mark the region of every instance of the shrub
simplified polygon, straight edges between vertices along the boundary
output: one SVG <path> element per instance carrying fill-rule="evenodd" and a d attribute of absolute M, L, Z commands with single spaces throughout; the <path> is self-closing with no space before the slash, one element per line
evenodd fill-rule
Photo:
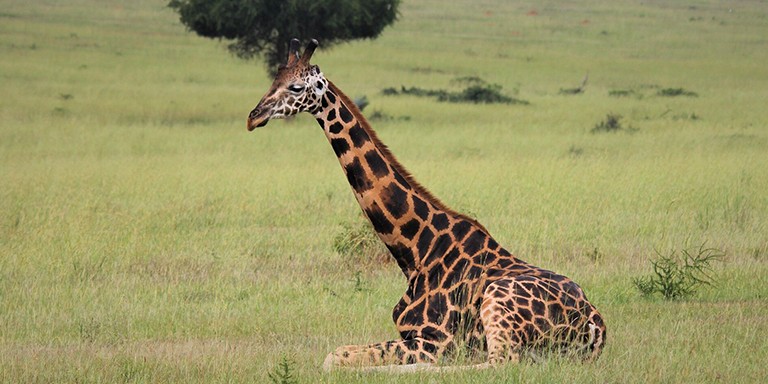
<path fill-rule="evenodd" d="M 620 89 L 618 90 L 612 90 L 608 92 L 608 95 L 612 97 L 641 97 L 643 96 L 634 90 L 628 89 L 630 90 Z"/>
<path fill-rule="evenodd" d="M 281 362 L 272 371 L 268 373 L 268 378 L 269 376 L 271 382 L 275 384 L 295 384 L 298 382 L 294 376 L 293 372 L 295 369 L 295 362 L 289 359 L 285 356 L 283 356 Z"/>
<path fill-rule="evenodd" d="M 609 113 L 604 120 L 595 125 L 590 132 L 592 133 L 611 132 L 615 132 L 624 129 L 621 123 L 622 116 L 617 114 Z"/>
<path fill-rule="evenodd" d="M 666 88 L 660 89 L 657 93 L 657 95 L 667 97 L 685 96 L 692 97 L 697 97 L 698 95 L 697 93 L 680 88 Z"/>
<path fill-rule="evenodd" d="M 361 263 L 366 264 L 370 263 L 380 265 L 391 261 L 391 255 L 378 236 L 373 230 L 368 222 L 362 221 L 356 224 L 344 224 L 341 231 L 333 238 L 333 249 L 340 255 L 352 260 L 357 264 Z"/>
<path fill-rule="evenodd" d="M 715 280 L 710 274 L 712 262 L 723 259 L 724 255 L 722 251 L 711 248 L 705 248 L 701 245 L 696 251 L 682 250 L 682 255 L 678 256 L 676 251 L 672 251 L 669 255 L 662 255 L 657 253 L 659 257 L 651 262 L 653 271 L 653 275 L 634 278 L 633 283 L 638 290 L 645 296 L 651 296 L 659 292 L 665 300 L 674 300 L 686 298 L 694 295 L 701 286 L 714 284 Z"/>
<path fill-rule="evenodd" d="M 451 83 L 455 85 L 466 86 L 477 85 L 481 85 L 486 84 L 485 80 L 477 76 L 463 76 L 452 79 Z"/>
<path fill-rule="evenodd" d="M 374 110 L 366 117 L 371 121 L 408 121 L 412 118 L 408 115 L 394 116 L 392 115 L 380 110 Z"/>
<path fill-rule="evenodd" d="M 483 84 L 481 85 L 471 85 L 467 87 L 462 91 L 457 93 L 450 93 L 445 96 L 438 97 L 438 101 L 461 102 L 484 103 L 484 104 L 493 103 L 518 104 L 524 104 L 528 102 L 523 102 L 504 95 L 501 92 L 502 87 L 497 84 Z"/>
<path fill-rule="evenodd" d="M 451 91 L 443 89 L 426 89 L 418 87 L 409 87 L 401 86 L 400 91 L 393 87 L 386 88 L 382 90 L 382 94 L 387 95 L 409 95 L 421 97 L 435 97 L 438 101 L 445 102 L 460 103 L 464 102 L 469 103 L 480 103 L 487 104 L 496 103 L 529 105 L 527 101 L 504 95 L 502 92 L 502 86 L 497 84 L 489 84 L 479 77 L 473 76 L 455 78 L 452 82 L 454 84 L 464 85 L 464 89 L 460 91 Z"/>

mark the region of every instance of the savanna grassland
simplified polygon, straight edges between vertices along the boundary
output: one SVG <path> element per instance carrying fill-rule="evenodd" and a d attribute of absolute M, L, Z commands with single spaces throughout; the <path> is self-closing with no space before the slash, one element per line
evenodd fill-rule
<path fill-rule="evenodd" d="M 608 321 L 608 343 L 600 360 L 590 365 L 558 360 L 481 371 L 397 376 L 343 372 L 321 373 L 322 358 L 338 345 L 368 343 L 397 338 L 390 312 L 404 290 L 405 280 L 395 264 L 343 256 L 334 251 L 334 237 L 363 220 L 334 154 L 311 116 L 304 116 L 247 133 L 244 119 L 271 82 L 261 64 L 240 61 L 227 53 L 223 42 L 202 39 L 186 31 L 164 1 L 0 1 L 0 382 L 267 382 L 284 359 L 297 382 L 442 383 L 532 382 L 759 383 L 768 380 L 768 11 L 766 1 L 653 1 L 581 2 L 403 1 L 400 20 L 378 39 L 319 50 L 312 60 L 350 97 L 367 96 L 372 125 L 406 167 L 448 205 L 477 217 L 506 248 L 525 260 L 565 274 L 578 281 Z M 651 259 L 703 245 L 724 251 L 725 257 L 711 266 L 716 282 L 683 301 L 641 296 L 632 279 L 651 274 Z M 444 104 L 428 97 L 382 95 L 383 88 L 457 89 L 456 78 L 479 77 L 529 105 Z M 622 116 L 615 132 L 592 132 L 609 114 Z M 578 86 L 590 74 L 583 93 L 560 92 Z"/>

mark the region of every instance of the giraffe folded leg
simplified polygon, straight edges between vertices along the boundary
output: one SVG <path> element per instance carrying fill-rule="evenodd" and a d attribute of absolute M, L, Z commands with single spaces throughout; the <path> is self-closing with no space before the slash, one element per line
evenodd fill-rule
<path fill-rule="evenodd" d="M 518 336 L 512 330 L 505 326 L 505 322 L 501 322 L 498 313 L 502 313 L 507 312 L 505 308 L 490 306 L 483 307 L 481 316 L 486 338 L 488 358 L 488 363 L 495 365 L 509 362 L 517 364 L 520 360 L 520 341 Z"/>
<path fill-rule="evenodd" d="M 443 347 L 433 342 L 419 338 L 404 340 L 397 340 L 367 345 L 350 345 L 340 347 L 326 357 L 323 366 L 324 370 L 329 371 L 335 367 L 342 367 L 357 368 L 392 365 L 411 365 L 416 364 L 425 365 L 435 363 Z"/>
<path fill-rule="evenodd" d="M 597 358 L 604 342 L 605 327 L 599 314 L 584 296 L 580 288 L 572 282 L 563 278 L 544 279 L 539 277 L 522 275 L 507 279 L 500 279 L 489 285 L 484 292 L 480 315 L 487 342 L 489 364 L 520 361 L 521 353 L 535 361 L 539 359 L 538 352 L 544 350 L 556 350 L 564 354 L 588 360 Z"/>

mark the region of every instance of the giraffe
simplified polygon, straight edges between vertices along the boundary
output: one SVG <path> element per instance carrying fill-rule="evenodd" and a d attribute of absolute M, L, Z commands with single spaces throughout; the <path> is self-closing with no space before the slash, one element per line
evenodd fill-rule
<path fill-rule="evenodd" d="M 478 221 L 449 208 L 415 180 L 381 141 L 354 103 L 322 74 L 318 66 L 310 64 L 310 59 L 318 44 L 316 40 L 311 41 L 300 56 L 298 39 L 290 42 L 287 62 L 280 66 L 272 85 L 248 117 L 247 126 L 249 131 L 265 126 L 270 120 L 307 112 L 313 115 L 323 131 L 340 163 L 357 201 L 379 237 L 387 247 L 407 280 L 407 289 L 393 310 L 393 320 L 400 335 L 400 339 L 365 345 L 341 346 L 326 356 L 324 369 L 424 366 L 435 367 L 467 351 L 486 358 L 483 367 L 520 361 L 521 357 L 535 359 L 540 352 L 555 351 L 586 361 L 594 360 L 601 354 L 606 338 L 606 329 L 602 316 L 588 300 L 580 286 L 565 276 L 537 267 L 518 259 L 500 245 Z"/>

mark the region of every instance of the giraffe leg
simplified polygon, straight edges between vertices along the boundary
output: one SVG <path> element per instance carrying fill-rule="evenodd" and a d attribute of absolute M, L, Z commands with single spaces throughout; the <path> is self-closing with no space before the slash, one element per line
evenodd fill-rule
<path fill-rule="evenodd" d="M 597 358 L 604 341 L 605 327 L 599 314 L 584 296 L 580 288 L 574 283 L 564 280 L 557 281 L 531 276 L 517 276 L 513 278 L 498 280 L 488 286 L 484 292 L 480 315 L 487 341 L 489 363 L 494 364 L 511 361 L 518 362 L 523 352 L 534 361 L 538 360 L 537 352 L 546 349 L 557 350 L 566 355 L 577 356 L 587 360 Z"/>
<path fill-rule="evenodd" d="M 492 283 L 486 290 L 481 307 L 480 316 L 486 338 L 488 357 L 488 361 L 491 365 L 495 365 L 507 362 L 517 363 L 520 359 L 519 346 L 520 348 L 520 340 L 513 330 L 512 325 L 508 323 L 512 310 L 506 302 L 499 299 L 510 296 L 505 284 L 500 284 Z"/>
<path fill-rule="evenodd" d="M 335 367 L 341 367 L 358 368 L 391 365 L 408 365 L 415 364 L 428 365 L 436 362 L 444 347 L 430 341 L 419 338 L 404 340 L 397 340 L 367 345 L 351 345 L 339 347 L 333 352 L 327 355 L 323 365 L 324 370 L 329 371 Z"/>

